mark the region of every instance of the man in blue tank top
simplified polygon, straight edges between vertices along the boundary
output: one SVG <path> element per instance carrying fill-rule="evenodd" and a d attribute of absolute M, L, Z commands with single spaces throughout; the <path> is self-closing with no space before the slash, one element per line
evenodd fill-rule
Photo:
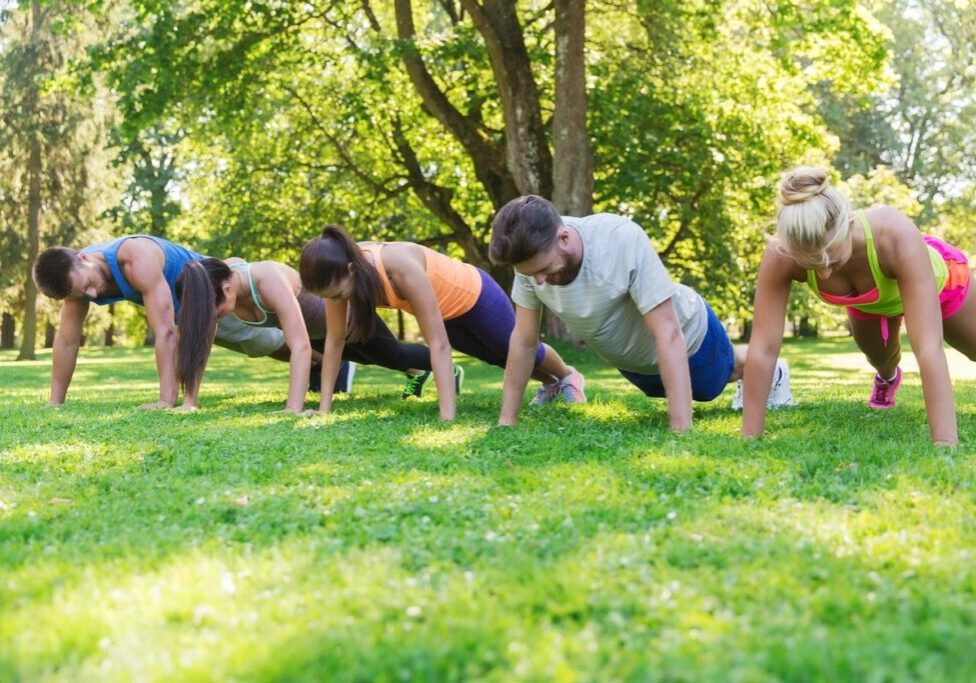
<path fill-rule="evenodd" d="M 160 386 L 158 401 L 140 406 L 144 408 L 170 408 L 176 406 L 178 391 L 175 370 L 176 333 L 175 316 L 179 305 L 175 295 L 175 280 L 188 261 L 204 259 L 202 255 L 163 239 L 144 235 L 133 235 L 86 247 L 79 251 L 63 247 L 52 247 L 41 253 L 34 266 L 34 279 L 42 293 L 55 299 L 63 299 L 60 321 L 53 348 L 50 405 L 62 405 L 73 375 L 81 340 L 83 324 L 91 303 L 105 305 L 124 300 L 145 306 L 149 325 L 155 336 L 155 357 Z M 241 330 L 231 321 L 222 320 L 217 333 L 218 341 L 223 338 L 227 347 L 253 356 L 266 355 L 288 360 L 282 332 L 274 328 Z M 195 396 L 183 403 L 186 408 L 195 408 Z"/>

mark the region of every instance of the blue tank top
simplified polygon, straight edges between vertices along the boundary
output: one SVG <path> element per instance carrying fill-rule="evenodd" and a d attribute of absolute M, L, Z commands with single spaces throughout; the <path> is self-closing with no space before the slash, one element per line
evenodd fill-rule
<path fill-rule="evenodd" d="M 81 250 L 82 253 L 99 253 L 105 258 L 114 279 L 122 293 L 122 297 L 99 297 L 92 302 L 99 305 L 106 305 L 124 300 L 143 305 L 143 297 L 125 278 L 118 263 L 118 251 L 124 241 L 136 237 L 150 239 L 162 249 L 164 257 L 163 275 L 170 289 L 174 306 L 174 312 L 178 314 L 179 304 L 175 292 L 175 282 L 186 263 L 207 258 L 200 254 L 162 238 L 146 235 L 132 235 L 89 246 Z"/>

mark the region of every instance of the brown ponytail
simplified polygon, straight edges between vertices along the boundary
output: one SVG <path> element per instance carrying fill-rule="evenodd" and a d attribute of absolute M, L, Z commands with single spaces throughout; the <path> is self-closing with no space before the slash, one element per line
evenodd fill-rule
<path fill-rule="evenodd" d="M 363 255 L 358 246 L 342 228 L 330 224 L 324 228 L 320 237 L 309 241 L 302 250 L 299 270 L 303 288 L 317 294 L 351 274 L 354 287 L 350 302 L 350 316 L 347 337 L 349 341 L 356 342 L 365 341 L 374 335 L 375 310 L 380 289 L 380 282 L 377 270 Z"/>
<path fill-rule="evenodd" d="M 178 321 L 179 335 L 177 344 L 176 367 L 177 379 L 184 392 L 199 385 L 211 350 L 212 338 L 216 322 L 216 309 L 225 299 L 222 285 L 233 275 L 230 269 L 221 259 L 209 258 L 200 261 L 192 261 L 186 264 L 175 282 L 175 292 L 180 304 Z"/>

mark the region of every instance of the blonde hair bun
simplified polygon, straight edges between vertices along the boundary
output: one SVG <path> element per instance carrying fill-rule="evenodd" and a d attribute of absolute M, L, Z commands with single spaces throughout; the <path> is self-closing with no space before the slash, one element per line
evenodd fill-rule
<path fill-rule="evenodd" d="M 780 200 L 784 206 L 802 203 L 825 192 L 830 186 L 828 174 L 824 169 L 812 167 L 799 167 L 787 173 L 783 178 L 780 185 Z"/>
<path fill-rule="evenodd" d="M 808 261 L 819 261 L 824 267 L 831 261 L 826 251 L 848 237 L 851 208 L 849 201 L 838 188 L 831 185 L 826 170 L 810 167 L 799 167 L 785 174 L 780 185 L 780 206 L 777 218 L 777 234 L 787 251 Z"/>

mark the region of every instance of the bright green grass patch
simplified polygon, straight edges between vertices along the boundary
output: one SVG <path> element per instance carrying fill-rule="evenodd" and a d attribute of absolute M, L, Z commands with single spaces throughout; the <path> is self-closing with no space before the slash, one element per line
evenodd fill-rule
<path fill-rule="evenodd" d="M 741 420 L 728 409 L 731 390 L 711 404 L 698 405 L 692 434 L 670 434 L 663 402 L 646 399 L 614 372 L 580 351 L 566 354 L 587 375 L 589 405 L 527 410 L 517 430 L 495 429 L 502 372 L 469 359 L 456 423 L 439 424 L 433 387 L 422 401 L 400 401 L 400 377 L 388 370 L 361 368 L 353 396 L 338 398 L 333 415 L 308 419 L 273 413 L 285 404 L 287 365 L 214 352 L 198 413 L 141 412 L 134 406 L 156 398 L 152 351 L 84 350 L 66 406 L 45 409 L 50 359 L 14 364 L 12 352 L 0 358 L 0 681 L 538 680 L 542 681 L 976 680 L 976 512 L 974 452 L 976 382 L 972 364 L 953 358 L 962 446 L 953 453 L 931 449 L 917 375 L 910 373 L 894 410 L 878 414 L 865 406 L 871 376 L 847 339 L 787 344 L 799 407 L 770 415 L 768 437 L 747 443 L 737 436 Z"/>

